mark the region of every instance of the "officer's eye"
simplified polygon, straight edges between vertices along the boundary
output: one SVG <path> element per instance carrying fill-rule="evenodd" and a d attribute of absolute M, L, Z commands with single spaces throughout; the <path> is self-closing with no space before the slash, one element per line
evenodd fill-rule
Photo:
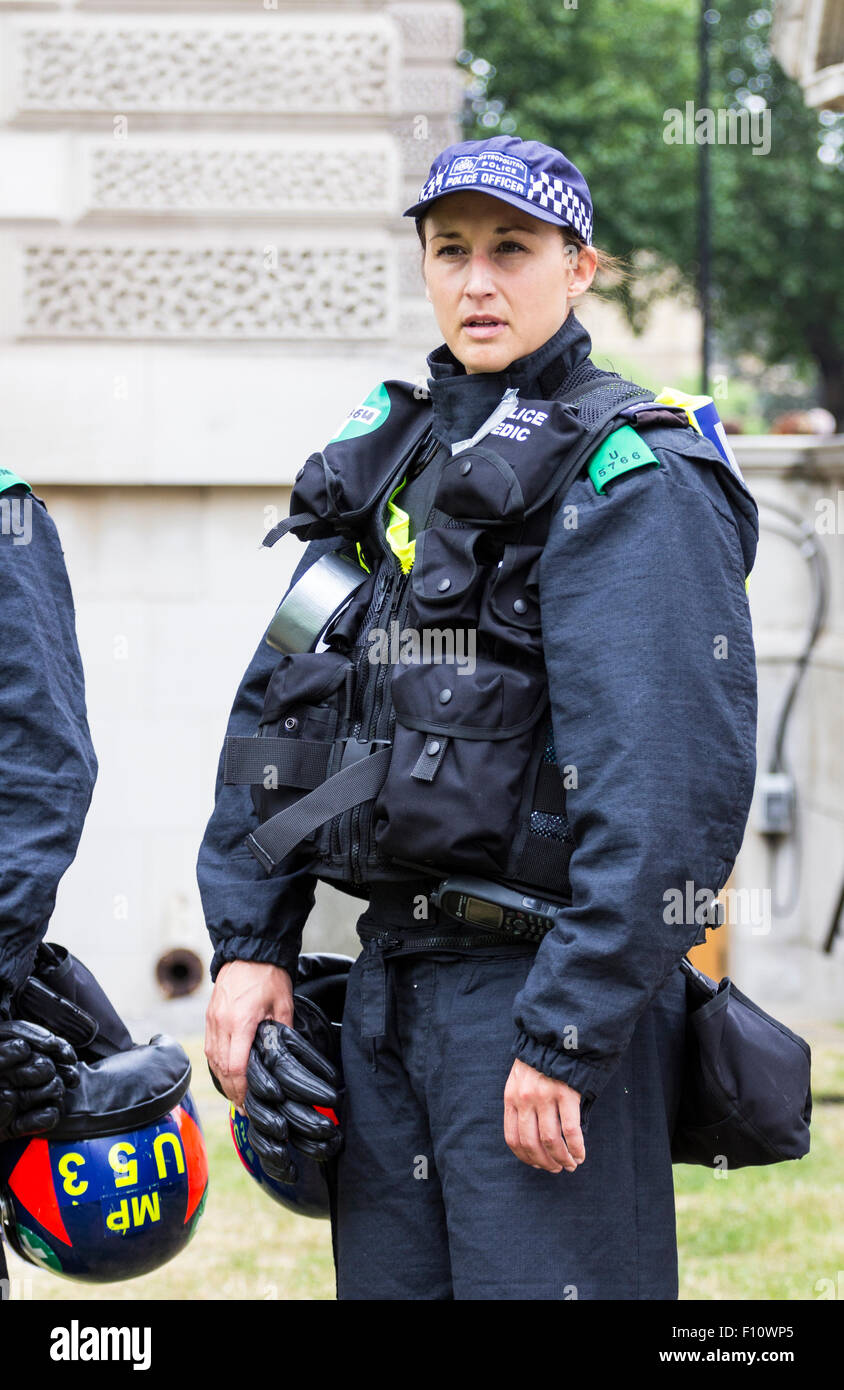
<path fill-rule="evenodd" d="M 525 251 L 528 249 L 520 244 L 513 241 L 501 241 L 497 249 L 504 252 L 511 255 L 513 251 Z M 463 252 L 464 248 L 454 244 L 449 244 L 442 247 L 436 252 L 436 256 L 440 257 L 451 251 Z"/>

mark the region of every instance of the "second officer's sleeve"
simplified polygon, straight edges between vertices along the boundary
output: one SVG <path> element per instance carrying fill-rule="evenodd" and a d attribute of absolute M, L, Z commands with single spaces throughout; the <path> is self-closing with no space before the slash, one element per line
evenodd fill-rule
<path fill-rule="evenodd" d="M 197 878 L 208 931 L 215 949 L 210 972 L 213 980 L 224 963 L 237 959 L 269 963 L 282 967 L 295 978 L 303 931 L 314 902 L 316 877 L 297 866 L 294 852 L 269 876 L 243 842 L 259 825 L 249 786 L 223 784 L 224 742 L 217 768 L 214 809 L 208 823 L 198 855 Z M 226 729 L 226 737 L 250 737 L 256 733 L 269 679 L 280 657 L 262 638 L 239 686 Z M 342 542 L 333 539 L 311 542 L 291 578 L 291 587 L 318 556 Z"/>
<path fill-rule="evenodd" d="M 43 502 L 19 484 L 0 493 L 0 903 L 0 1013 L 31 972 L 37 947 L 47 929 L 61 878 L 76 854 L 98 771 L 87 719 L 83 670 L 76 635 L 74 605 L 59 536 Z"/>
<path fill-rule="evenodd" d="M 595 1099 L 616 1067 L 642 1011 L 695 940 L 700 926 L 677 906 L 688 885 L 716 893 L 724 886 L 741 843 L 755 775 L 756 678 L 752 635 L 744 581 L 756 540 L 754 504 L 732 507 L 706 463 L 662 448 L 659 466 L 629 473 L 598 494 L 587 477 L 577 481 L 553 521 L 540 569 L 541 614 L 556 756 L 567 772 L 566 812 L 575 842 L 570 867 L 573 902 L 544 940 L 514 1007 L 517 1058 Z"/>

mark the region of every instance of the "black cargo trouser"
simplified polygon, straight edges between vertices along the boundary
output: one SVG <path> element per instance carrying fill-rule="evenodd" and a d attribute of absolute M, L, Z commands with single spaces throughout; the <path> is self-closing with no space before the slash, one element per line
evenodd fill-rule
<path fill-rule="evenodd" d="M 584 1119 L 585 1161 L 575 1172 L 548 1173 L 525 1164 L 508 1149 L 503 1134 L 503 1092 L 513 1061 L 512 1004 L 534 961 L 534 948 L 488 948 L 482 956 L 422 955 L 385 959 L 386 990 L 381 1011 L 371 945 L 359 956 L 350 972 L 342 1033 L 346 1092 L 342 1120 L 346 1141 L 337 1169 L 337 1211 L 333 1229 L 339 1300 L 677 1299 L 678 1280 L 670 1133 L 678 1099 L 685 1016 L 684 983 L 678 970 L 641 1015 L 622 1061 Z M 379 913 L 371 905 L 358 924 L 379 925 Z"/>

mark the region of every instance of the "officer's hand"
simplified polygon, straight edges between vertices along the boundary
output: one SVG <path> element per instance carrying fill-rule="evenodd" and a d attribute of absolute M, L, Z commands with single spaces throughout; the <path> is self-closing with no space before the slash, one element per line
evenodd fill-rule
<path fill-rule="evenodd" d="M 66 1088 L 78 1085 L 79 1077 L 76 1054 L 71 1045 L 42 1027 L 28 1022 L 0 1019 L 0 1141 L 47 1132 L 54 1128 L 65 1108 Z"/>
<path fill-rule="evenodd" d="M 247 961 L 234 961 L 221 966 L 207 1010 L 205 1051 L 210 1067 L 219 1079 L 225 1095 L 240 1109 L 244 1108 L 248 1059 L 257 1027 L 266 1018 L 293 1025 L 293 987 L 289 972 L 271 964 Z"/>
<path fill-rule="evenodd" d="M 518 1158 L 531 1166 L 552 1172 L 573 1171 L 585 1158 L 585 1148 L 580 1123 L 580 1094 L 564 1083 L 548 1077 L 516 1058 L 513 1064 L 504 1092 L 504 1134 L 507 1145 Z"/>

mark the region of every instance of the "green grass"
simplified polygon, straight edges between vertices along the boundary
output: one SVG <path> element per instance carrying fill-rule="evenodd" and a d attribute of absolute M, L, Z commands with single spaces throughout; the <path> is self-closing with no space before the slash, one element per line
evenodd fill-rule
<path fill-rule="evenodd" d="M 844 1104 L 815 1105 L 811 1153 L 798 1162 L 736 1171 L 718 1179 L 703 1168 L 675 1166 L 681 1300 L 813 1300 L 819 1297 L 818 1280 L 835 1280 L 844 1263 L 840 1232 L 844 1227 L 844 1181 L 841 1158 L 844 1147 Z M 105 1300 L 323 1300 L 335 1298 L 329 1222 L 297 1217 L 269 1201 L 243 1169 L 228 1135 L 228 1107 L 211 1086 L 198 1039 L 187 1045 L 194 1063 L 193 1095 L 203 1120 L 211 1172 L 208 1201 L 196 1235 L 187 1250 L 157 1272 L 125 1283 L 91 1286 L 56 1277 L 10 1256 L 10 1276 L 21 1281 L 17 1295 L 42 1300 L 82 1299 Z M 844 1093 L 844 1028 L 827 1025 L 817 1030 L 803 1029 L 813 1047 L 813 1092 Z"/>

